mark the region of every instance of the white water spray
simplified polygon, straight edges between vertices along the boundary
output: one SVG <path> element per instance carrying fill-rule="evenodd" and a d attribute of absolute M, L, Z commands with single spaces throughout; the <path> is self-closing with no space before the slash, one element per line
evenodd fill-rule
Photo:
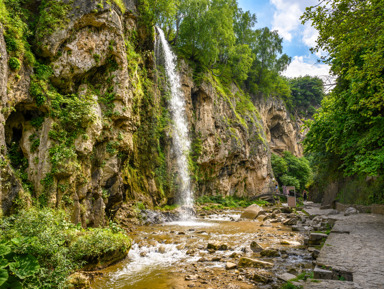
<path fill-rule="evenodd" d="M 170 46 L 165 38 L 164 33 L 161 29 L 157 27 L 159 41 L 155 43 L 157 58 L 161 52 L 164 60 L 166 75 L 171 95 L 169 106 L 173 123 L 173 131 L 172 135 L 173 143 L 173 147 L 176 155 L 178 171 L 180 179 L 180 184 L 178 202 L 184 209 L 182 215 L 182 219 L 186 220 L 192 216 L 193 208 L 193 193 L 191 189 L 190 175 L 188 165 L 188 155 L 190 151 L 191 143 L 188 134 L 188 124 L 185 111 L 186 104 L 183 93 L 181 89 L 180 78 L 176 68 L 176 55 L 171 50 Z"/>

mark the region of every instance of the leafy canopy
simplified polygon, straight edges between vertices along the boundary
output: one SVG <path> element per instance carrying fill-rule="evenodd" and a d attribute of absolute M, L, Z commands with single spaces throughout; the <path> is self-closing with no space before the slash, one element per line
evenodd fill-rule
<path fill-rule="evenodd" d="M 384 108 L 384 33 L 384 2 L 379 0 L 369 1 L 347 0 L 323 0 L 321 5 L 309 7 L 303 16 L 303 22 L 312 21 L 313 25 L 320 33 L 314 51 L 325 50 L 328 54 L 325 61 L 331 65 L 331 71 L 337 78 L 336 86 L 332 93 L 323 100 L 321 108 L 314 121 L 310 123 L 310 130 L 305 141 L 306 151 L 312 153 L 317 163 L 328 163 L 333 159 L 338 160 L 338 167 L 342 169 L 346 175 L 362 174 L 379 175 L 384 172 L 384 120 L 383 116 Z"/>

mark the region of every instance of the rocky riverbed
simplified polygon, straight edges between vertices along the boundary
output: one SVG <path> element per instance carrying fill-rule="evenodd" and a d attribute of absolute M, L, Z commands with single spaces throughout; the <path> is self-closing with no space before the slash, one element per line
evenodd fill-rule
<path fill-rule="evenodd" d="M 244 210 L 237 210 L 202 212 L 198 213 L 196 219 L 185 222 L 172 222 L 143 226 L 138 226 L 132 234 L 134 244 L 126 260 L 101 272 L 101 276 L 95 278 L 91 288 L 193 288 L 280 288 L 285 281 L 295 277 L 302 272 L 312 272 L 314 268 L 314 260 L 319 254 L 318 247 L 327 235 L 308 233 L 314 230 L 329 230 L 332 224 L 327 216 L 309 217 L 306 213 L 282 206 L 261 209 L 250 219 L 244 218 Z"/>

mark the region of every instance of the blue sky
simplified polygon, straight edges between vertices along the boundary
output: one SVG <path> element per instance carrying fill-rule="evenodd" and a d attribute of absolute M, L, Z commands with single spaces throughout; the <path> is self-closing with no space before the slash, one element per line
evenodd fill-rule
<path fill-rule="evenodd" d="M 293 58 L 289 68 L 281 74 L 291 77 L 294 77 L 307 75 L 318 76 L 330 74 L 328 65 L 316 63 L 322 53 L 315 55 L 311 54 L 309 49 L 315 45 L 315 41 L 317 37 L 317 31 L 308 23 L 302 26 L 300 18 L 307 6 L 317 4 L 318 0 L 238 0 L 239 6 L 245 11 L 249 10 L 257 16 L 258 23 L 256 24 L 256 28 L 260 28 L 266 26 L 273 30 L 277 30 L 283 39 L 283 45 L 284 53 Z"/>

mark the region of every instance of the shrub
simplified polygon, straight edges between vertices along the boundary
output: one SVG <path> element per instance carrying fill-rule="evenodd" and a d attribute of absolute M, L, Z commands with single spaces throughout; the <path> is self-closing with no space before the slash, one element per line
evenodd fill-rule
<path fill-rule="evenodd" d="M 19 59 L 15 57 L 11 57 L 9 60 L 9 66 L 12 70 L 16 71 L 19 70 L 21 65 Z"/>
<path fill-rule="evenodd" d="M 0 229 L 2 233 L 0 237 L 0 269 L 0 288 L 64 288 L 67 277 L 76 270 L 89 264 L 93 261 L 101 260 L 103 255 L 126 254 L 130 247 L 130 239 L 124 234 L 111 228 L 101 229 L 101 228 L 86 230 L 82 229 L 80 225 L 76 226 L 69 222 L 65 212 L 46 208 L 39 210 L 34 208 L 6 218 L 0 219 Z"/>

